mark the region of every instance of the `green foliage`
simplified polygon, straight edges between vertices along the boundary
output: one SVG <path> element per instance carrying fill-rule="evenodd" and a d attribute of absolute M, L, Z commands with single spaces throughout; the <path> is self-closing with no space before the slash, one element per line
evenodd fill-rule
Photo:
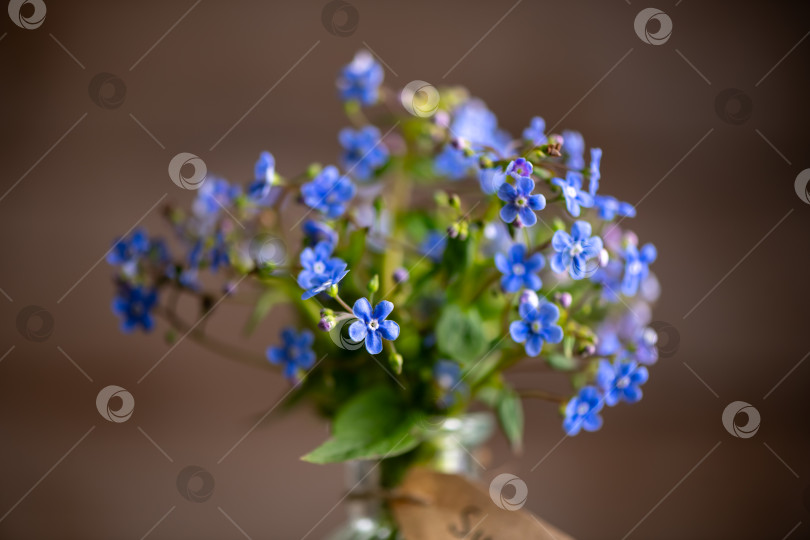
<path fill-rule="evenodd" d="M 446 355 L 458 361 L 463 365 L 470 364 L 480 359 L 485 351 L 486 343 L 482 320 L 477 310 L 471 309 L 465 312 L 457 304 L 449 304 L 444 309 L 436 327 L 436 334 L 439 350 Z"/>
<path fill-rule="evenodd" d="M 302 457 L 303 460 L 314 463 L 325 463 L 338 462 L 356 459 L 371 459 L 388 458 L 402 454 L 416 447 L 421 442 L 419 425 L 424 415 L 408 409 L 398 392 L 389 386 L 378 386 L 360 393 L 338 410 L 333 425 L 333 436 L 315 450 Z"/>

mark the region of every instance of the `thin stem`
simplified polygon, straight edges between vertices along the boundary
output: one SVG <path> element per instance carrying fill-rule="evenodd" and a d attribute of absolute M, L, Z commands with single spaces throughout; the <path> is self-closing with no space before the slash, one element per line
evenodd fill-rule
<path fill-rule="evenodd" d="M 335 294 L 334 298 L 344 309 L 350 313 L 353 313 L 353 309 L 338 295 L 340 294 Z"/>
<path fill-rule="evenodd" d="M 520 397 L 538 399 L 558 403 L 565 403 L 570 399 L 568 398 L 540 390 L 528 389 L 518 389 L 517 392 Z"/>

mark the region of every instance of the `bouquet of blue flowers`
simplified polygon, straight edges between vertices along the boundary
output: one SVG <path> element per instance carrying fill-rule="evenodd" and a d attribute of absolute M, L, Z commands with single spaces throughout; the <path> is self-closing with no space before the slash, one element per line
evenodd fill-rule
<path fill-rule="evenodd" d="M 271 153 L 260 154 L 252 179 L 243 186 L 209 175 L 197 183 L 180 184 L 197 192 L 191 208 L 170 207 L 164 213 L 176 236 L 171 245 L 140 230 L 117 240 L 107 260 L 116 268 L 114 309 L 125 331 L 153 329 L 155 314 L 167 321 L 169 341 L 190 337 L 226 356 L 279 369 L 293 386 L 288 403 L 307 401 L 334 425 L 332 438 L 303 458 L 318 463 L 365 459 L 396 460 L 401 467 L 419 460 L 432 418 L 458 416 L 480 403 L 494 411 L 507 438 L 518 448 L 524 431 L 522 398 L 542 398 L 559 406 L 563 428 L 569 435 L 601 429 L 603 408 L 640 400 L 650 365 L 657 361 L 656 333 L 650 326 L 650 307 L 660 292 L 651 268 L 657 250 L 624 227 L 635 214 L 635 206 L 599 192 L 601 149 L 588 150 L 579 132 L 547 133 L 544 119 L 535 116 L 517 139 L 499 127 L 495 114 L 461 88 L 437 88 L 417 80 L 398 93 L 383 85 L 384 70 L 371 54 L 362 50 L 340 73 L 336 85 L 350 124 L 337 135 L 343 150 L 335 166 L 314 163 L 299 175 L 282 176 Z M 251 334 L 280 303 L 293 306 L 298 319 L 276 337 L 268 336 L 266 358 L 208 336 L 200 323 L 229 301 L 251 302 L 245 331 Z M 504 375 L 520 363 L 570 373 L 571 393 L 558 395 L 538 389 L 513 387 Z M 178 296 L 197 297 L 201 309 L 196 322 L 183 320 L 176 309 Z"/>

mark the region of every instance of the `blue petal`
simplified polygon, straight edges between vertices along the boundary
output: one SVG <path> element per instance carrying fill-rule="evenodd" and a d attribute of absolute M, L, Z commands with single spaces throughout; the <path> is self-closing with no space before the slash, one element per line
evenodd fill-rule
<path fill-rule="evenodd" d="M 554 255 L 551 260 L 551 268 L 554 272 L 559 273 L 565 273 L 572 260 L 570 253 L 566 252 L 561 252 Z"/>
<path fill-rule="evenodd" d="M 523 283 L 523 278 L 513 274 L 508 275 L 504 275 L 501 280 L 501 284 L 504 291 L 508 293 L 516 293 L 521 287 Z"/>
<path fill-rule="evenodd" d="M 523 343 L 527 339 L 529 331 L 528 329 L 528 325 L 521 320 L 513 321 L 510 325 L 510 334 L 513 340 L 518 343 Z"/>
<path fill-rule="evenodd" d="M 535 272 L 543 268 L 545 264 L 545 259 L 541 253 L 535 253 L 530 258 L 526 260 L 525 265 L 527 272 Z"/>
<path fill-rule="evenodd" d="M 572 230 L 571 235 L 574 241 L 584 240 L 591 237 L 592 229 L 591 224 L 585 221 L 576 221 L 572 226 Z"/>
<path fill-rule="evenodd" d="M 519 263 L 523 263 L 525 258 L 526 250 L 526 246 L 521 243 L 516 243 L 512 245 L 509 251 L 509 262 L 513 264 Z"/>
<path fill-rule="evenodd" d="M 570 198 L 566 196 L 566 207 L 569 213 L 574 217 L 580 217 L 580 208 L 575 197 L 570 197 Z"/>
<path fill-rule="evenodd" d="M 531 194 L 535 187 L 535 182 L 531 178 L 527 177 L 518 177 L 516 181 L 516 185 L 517 191 L 523 195 L 527 195 Z"/>
<path fill-rule="evenodd" d="M 552 246 L 556 252 L 560 252 L 565 250 L 571 247 L 573 243 L 573 239 L 566 231 L 559 230 L 554 233 L 552 240 Z"/>
<path fill-rule="evenodd" d="M 494 258 L 496 267 L 501 273 L 506 274 L 511 274 L 512 269 L 507 259 L 506 255 L 501 253 L 497 253 Z"/>
<path fill-rule="evenodd" d="M 377 331 L 369 331 L 367 335 L 365 340 L 365 344 L 367 351 L 371 354 L 379 354 L 382 350 L 382 341 L 380 333 Z"/>
<path fill-rule="evenodd" d="M 500 216 L 503 221 L 507 223 L 512 223 L 516 218 L 518 214 L 518 210 L 516 206 L 510 203 L 502 207 L 500 211 Z"/>
<path fill-rule="evenodd" d="M 602 417 L 594 412 L 585 415 L 582 427 L 587 431 L 593 432 L 598 430 L 602 427 L 603 423 Z"/>
<path fill-rule="evenodd" d="M 366 323 L 370 323 L 372 316 L 372 309 L 369 301 L 365 298 L 359 298 L 355 303 L 353 307 L 353 312 L 356 317 L 362 321 Z"/>
<path fill-rule="evenodd" d="M 649 264 L 655 261 L 657 257 L 657 250 L 653 244 L 648 243 L 643 246 L 640 253 L 640 258 L 642 262 Z"/>
<path fill-rule="evenodd" d="M 539 355 L 543 345 L 543 340 L 541 336 L 537 334 L 530 334 L 526 342 L 525 349 L 528 356 L 535 357 Z"/>
<path fill-rule="evenodd" d="M 395 321 L 386 320 L 381 322 L 379 328 L 379 332 L 385 340 L 396 340 L 400 333 L 400 327 Z"/>
<path fill-rule="evenodd" d="M 349 335 L 352 340 L 356 342 L 360 342 L 364 340 L 367 334 L 367 326 L 363 321 L 357 320 L 352 323 L 349 327 Z"/>
<path fill-rule="evenodd" d="M 560 326 L 556 325 L 552 325 L 544 329 L 540 334 L 543 339 L 548 342 L 556 344 L 561 342 L 564 336 L 563 330 Z"/>
<path fill-rule="evenodd" d="M 572 258 L 570 269 L 570 274 L 571 278 L 575 280 L 579 280 L 585 277 L 587 269 L 587 259 L 581 254 Z"/>
<path fill-rule="evenodd" d="M 601 251 L 603 247 L 603 243 L 600 237 L 595 236 L 585 240 L 581 243 L 583 250 L 582 254 L 587 258 L 591 258 L 597 256 Z"/>
<path fill-rule="evenodd" d="M 527 273 L 524 277 L 523 281 L 526 287 L 527 288 L 535 291 L 539 290 L 542 286 L 542 282 L 538 275 L 534 273 Z"/>
<path fill-rule="evenodd" d="M 392 312 L 394 308 L 394 304 L 391 302 L 386 300 L 382 300 L 374 308 L 372 317 L 378 320 L 382 320 L 386 318 Z"/>
<path fill-rule="evenodd" d="M 536 195 L 531 195 L 528 200 L 530 208 L 535 211 L 539 211 L 545 208 L 546 204 L 546 199 L 541 193 Z"/>
<path fill-rule="evenodd" d="M 533 210 L 527 206 L 519 208 L 519 214 L 521 221 L 525 226 L 530 227 L 537 223 L 537 218 Z"/>
<path fill-rule="evenodd" d="M 517 192 L 513 186 L 507 182 L 504 182 L 498 189 L 497 196 L 502 200 L 506 202 L 510 202 L 514 201 L 517 196 Z"/>
<path fill-rule="evenodd" d="M 555 322 L 559 319 L 560 313 L 559 309 L 556 304 L 549 302 L 544 302 L 538 309 L 538 318 L 544 326 L 549 325 Z"/>

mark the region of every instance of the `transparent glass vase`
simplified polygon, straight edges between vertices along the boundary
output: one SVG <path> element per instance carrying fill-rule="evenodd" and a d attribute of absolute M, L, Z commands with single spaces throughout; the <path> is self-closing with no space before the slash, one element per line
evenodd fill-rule
<path fill-rule="evenodd" d="M 346 499 L 345 507 L 348 517 L 346 522 L 338 529 L 325 537 L 328 540 L 398 540 L 402 538 L 381 494 L 379 461 L 352 461 L 345 464 L 345 482 L 349 495 Z M 494 419 L 490 413 L 471 413 L 457 417 L 434 418 L 428 425 L 429 438 L 426 442 L 427 465 L 442 473 L 457 474 L 476 480 L 481 473 L 477 455 L 485 442 L 491 437 L 494 429 Z"/>

